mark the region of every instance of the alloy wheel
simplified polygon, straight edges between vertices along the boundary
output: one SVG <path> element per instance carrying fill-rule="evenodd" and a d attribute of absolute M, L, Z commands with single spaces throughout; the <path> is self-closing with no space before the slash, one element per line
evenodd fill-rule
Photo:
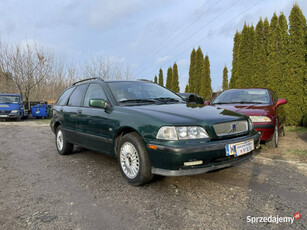
<path fill-rule="evenodd" d="M 134 145 L 129 142 L 125 142 L 122 146 L 120 150 L 120 161 L 121 167 L 124 173 L 129 179 L 133 179 L 138 175 L 140 168 L 140 164 L 139 155 L 136 148 L 135 149 Z"/>

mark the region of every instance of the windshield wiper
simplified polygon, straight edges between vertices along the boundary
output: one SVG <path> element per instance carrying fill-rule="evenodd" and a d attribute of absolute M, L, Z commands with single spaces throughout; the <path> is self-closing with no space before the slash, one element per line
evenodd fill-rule
<path fill-rule="evenodd" d="M 264 104 L 261 102 L 256 102 L 242 101 L 236 101 L 234 102 L 220 102 L 212 103 L 212 105 L 217 104 L 221 105 L 222 104 Z"/>
<path fill-rule="evenodd" d="M 164 103 L 173 102 L 179 102 L 179 100 L 173 98 L 167 97 L 161 97 L 159 98 L 154 98 L 154 100 L 161 102 L 166 102 Z"/>
<path fill-rule="evenodd" d="M 245 101 L 238 101 L 240 102 L 235 102 L 233 103 L 244 104 L 263 104 L 261 102 L 257 102 Z"/>
<path fill-rule="evenodd" d="M 156 103 L 156 101 L 151 99 L 126 99 L 119 101 L 119 103 Z"/>
<path fill-rule="evenodd" d="M 215 102 L 217 103 L 212 103 L 212 105 L 217 104 L 233 104 L 233 102 Z"/>

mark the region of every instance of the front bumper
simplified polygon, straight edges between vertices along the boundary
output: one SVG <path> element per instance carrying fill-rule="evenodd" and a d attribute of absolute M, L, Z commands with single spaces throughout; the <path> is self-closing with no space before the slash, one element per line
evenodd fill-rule
<path fill-rule="evenodd" d="M 267 141 L 272 139 L 273 138 L 274 130 L 275 129 L 274 124 L 254 124 L 254 128 L 259 132 L 261 132 L 261 141 Z"/>
<path fill-rule="evenodd" d="M 255 148 L 259 146 L 261 133 L 254 131 L 246 136 L 220 140 L 203 142 L 199 141 L 188 142 L 184 143 L 180 146 L 163 145 L 159 145 L 156 143 L 149 143 L 157 146 L 157 150 L 147 148 L 152 168 L 152 173 L 167 176 L 182 176 L 199 174 L 218 169 L 228 167 L 246 162 L 252 159 L 254 153 L 250 152 L 238 157 L 230 156 L 226 156 L 225 145 L 230 144 L 237 143 L 253 139 Z M 184 166 L 184 162 L 190 162 L 193 161 L 202 161 L 202 165 L 190 166 Z"/>
<path fill-rule="evenodd" d="M 19 117 L 19 113 L 9 113 L 11 114 L 0 115 L 0 120 L 1 118 L 4 119 L 15 119 Z"/>
<path fill-rule="evenodd" d="M 225 160 L 224 161 L 215 163 L 207 164 L 205 166 L 198 168 L 183 169 L 173 170 L 169 170 L 156 168 L 152 168 L 152 173 L 154 174 L 166 176 L 182 176 L 195 175 L 205 173 L 207 172 L 216 170 L 233 166 L 236 166 L 247 162 L 253 159 L 253 152 L 251 152 L 246 154 L 239 157 L 229 157 L 229 159 Z"/>

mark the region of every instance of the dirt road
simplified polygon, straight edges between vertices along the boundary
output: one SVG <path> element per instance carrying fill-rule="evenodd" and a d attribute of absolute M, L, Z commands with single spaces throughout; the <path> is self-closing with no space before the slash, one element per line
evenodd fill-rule
<path fill-rule="evenodd" d="M 257 152 L 253 161 L 247 164 L 236 167 L 196 176 L 182 177 L 160 177 L 150 184 L 140 187 L 131 186 L 124 181 L 117 166 L 116 160 L 98 153 L 76 148 L 73 155 L 61 156 L 57 153 L 54 141 L 54 136 L 47 124 L 38 125 L 33 122 L 0 122 L 0 229 L 184 229 L 290 229 L 307 229 L 306 215 L 307 207 L 307 163 L 299 158 L 279 157 L 284 149 L 283 145 L 289 146 L 289 142 L 296 148 L 295 141 L 299 141 L 304 149 L 307 145 L 307 138 L 291 133 L 280 139 L 280 148 L 276 150 L 262 150 Z M 247 222 L 248 217 L 292 217 L 297 212 L 301 213 L 301 218 L 292 224 L 286 223 L 253 223 Z"/>

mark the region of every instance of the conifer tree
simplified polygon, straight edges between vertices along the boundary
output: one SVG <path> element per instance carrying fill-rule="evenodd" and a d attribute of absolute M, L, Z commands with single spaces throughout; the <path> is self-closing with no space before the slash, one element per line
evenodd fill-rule
<path fill-rule="evenodd" d="M 194 86 L 194 90 L 193 93 L 195 93 L 199 95 L 201 95 L 204 93 L 201 93 L 201 86 L 204 81 L 203 72 L 204 74 L 204 60 L 203 53 L 200 47 L 199 46 L 196 52 L 195 71 L 194 69 L 195 76 L 193 86 Z"/>
<path fill-rule="evenodd" d="M 189 93 L 189 85 L 187 84 L 185 88 L 185 93 Z"/>
<path fill-rule="evenodd" d="M 300 125 L 303 117 L 303 112 L 304 102 L 304 87 L 305 61 L 306 49 L 305 40 L 305 36 L 306 20 L 301 10 L 297 4 L 295 4 L 292 9 L 290 13 L 289 20 L 289 46 L 287 58 L 288 63 L 289 67 L 287 70 L 287 80 L 286 84 L 287 90 L 287 97 L 288 103 L 286 106 L 287 123 L 291 125 Z"/>
<path fill-rule="evenodd" d="M 267 45 L 268 45 L 269 28 L 270 27 L 268 18 L 265 18 L 263 24 L 264 38 L 264 42 L 263 40 L 264 44 L 264 47 L 266 47 L 266 53 L 268 57 Z"/>
<path fill-rule="evenodd" d="M 238 55 L 240 40 L 240 33 L 237 31 L 234 37 L 233 54 L 232 67 L 231 74 L 231 78 L 229 84 L 229 88 L 236 88 L 236 83 L 235 83 L 237 79 L 237 73 L 238 59 Z"/>
<path fill-rule="evenodd" d="M 278 85 L 275 91 L 278 97 L 283 98 L 287 97 L 286 93 L 287 91 L 286 84 L 284 84 L 287 80 L 287 71 L 289 67 L 288 64 L 287 60 L 289 40 L 288 29 L 287 20 L 284 14 L 282 13 L 281 12 L 278 19 L 277 32 L 278 51 L 279 59 L 280 76 L 278 76 L 279 80 L 277 81 Z"/>
<path fill-rule="evenodd" d="M 178 68 L 176 63 L 175 62 L 173 66 L 172 81 L 172 88 L 171 86 L 172 90 L 176 93 L 179 93 L 180 89 L 179 88 L 179 83 Z"/>
<path fill-rule="evenodd" d="M 253 56 L 254 34 L 254 27 L 252 26 L 248 26 L 245 24 L 243 28 L 240 40 L 240 42 L 238 54 L 238 60 L 239 60 L 237 68 L 237 74 L 236 87 L 239 88 L 253 87 L 252 78 L 254 74 L 254 69 L 252 64 L 253 62 Z"/>
<path fill-rule="evenodd" d="M 303 85 L 305 86 L 304 89 L 304 105 L 305 105 L 304 109 L 303 122 L 303 126 L 306 127 L 307 127 L 307 25 L 305 28 L 305 46 L 306 50 L 305 57 L 305 69 L 304 80 Z"/>
<path fill-rule="evenodd" d="M 169 67 L 167 73 L 166 84 L 166 88 L 170 89 L 171 91 L 172 89 L 172 69 L 173 68 Z"/>
<path fill-rule="evenodd" d="M 264 24 L 261 18 L 260 19 L 256 26 L 255 33 L 255 38 L 253 52 L 253 58 L 254 64 L 253 69 L 254 67 L 254 73 L 252 81 L 252 86 L 255 87 L 265 87 L 267 84 L 267 58 L 266 35 L 264 27 Z"/>
<path fill-rule="evenodd" d="M 163 72 L 161 68 L 160 67 L 159 74 L 159 85 L 163 86 Z"/>
<path fill-rule="evenodd" d="M 228 70 L 226 66 L 226 64 L 223 70 L 223 78 L 222 87 L 223 91 L 227 90 L 228 88 Z"/>
<path fill-rule="evenodd" d="M 268 82 L 267 87 L 277 93 L 279 77 L 280 77 L 282 73 L 280 67 L 280 61 L 279 52 L 280 52 L 278 44 L 278 32 L 277 28 L 278 24 L 278 18 L 276 14 L 274 13 L 272 18 L 271 19 L 270 27 L 269 27 L 268 48 L 267 46 L 268 52 L 268 60 L 267 64 L 268 68 Z"/>
<path fill-rule="evenodd" d="M 195 72 L 196 56 L 196 52 L 194 48 L 193 49 L 190 56 L 190 60 L 189 75 L 189 79 L 188 84 L 189 88 L 189 92 L 194 92 L 195 86 L 194 87 L 195 83 Z"/>
<path fill-rule="evenodd" d="M 201 71 L 202 69 L 202 78 L 200 86 L 201 86 L 201 91 L 200 89 L 199 95 L 203 97 L 204 99 L 208 101 L 211 100 L 212 94 L 211 80 L 210 71 L 210 63 L 208 55 L 206 55 L 203 61 L 203 65 Z"/>
<path fill-rule="evenodd" d="M 154 79 L 154 83 L 157 83 L 157 76 L 155 75 Z"/>

